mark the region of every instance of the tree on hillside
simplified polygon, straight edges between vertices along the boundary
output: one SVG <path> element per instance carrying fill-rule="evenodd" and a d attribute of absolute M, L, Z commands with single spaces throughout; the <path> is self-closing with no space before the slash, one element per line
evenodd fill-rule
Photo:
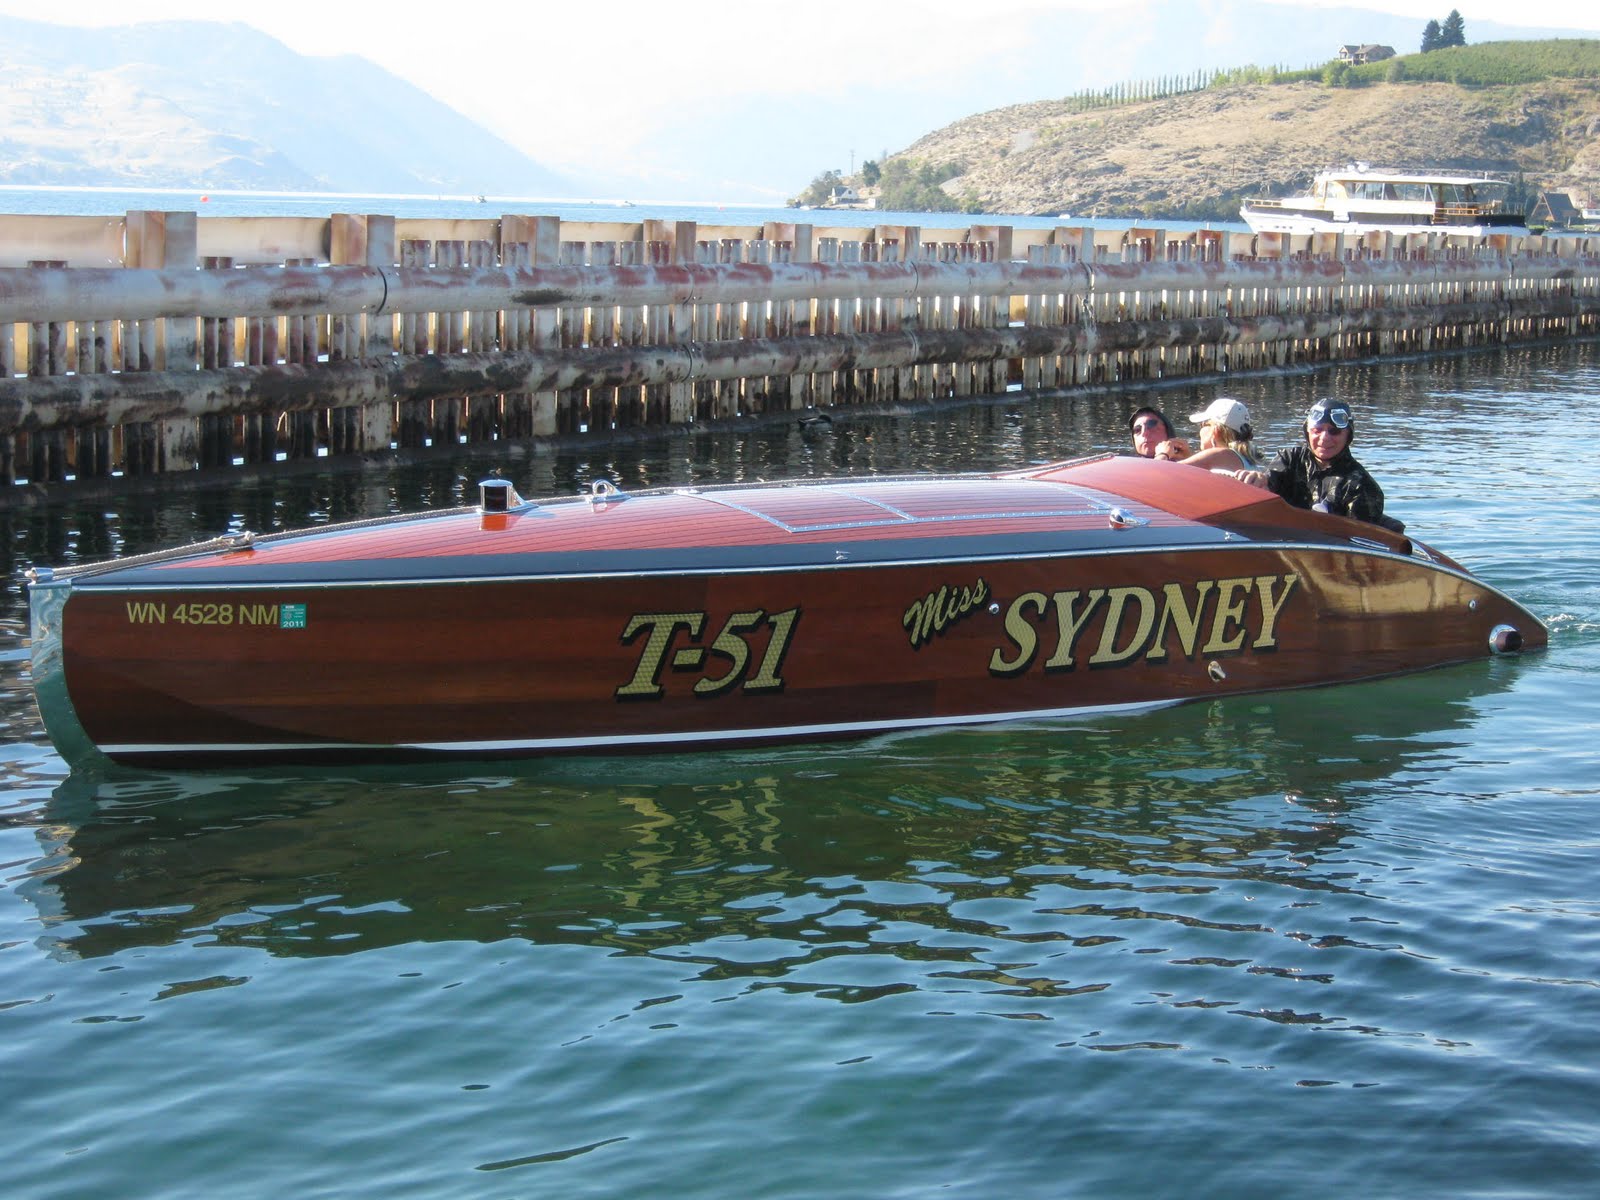
<path fill-rule="evenodd" d="M 1458 10 L 1452 9 L 1440 29 L 1439 48 L 1465 45 L 1464 21 Z"/>
<path fill-rule="evenodd" d="M 880 208 L 896 211 L 952 212 L 958 209 L 957 200 L 942 189 L 939 185 L 966 172 L 962 163 L 930 164 L 911 159 L 891 159 L 882 164 Z"/>
<path fill-rule="evenodd" d="M 1427 53 L 1440 48 L 1442 32 L 1439 22 L 1435 20 L 1429 20 L 1424 28 L 1420 48 L 1421 53 Z"/>
<path fill-rule="evenodd" d="M 863 164 L 861 173 L 863 184 L 869 187 L 876 186 L 881 178 L 881 170 L 877 162 L 873 160 L 867 160 Z"/>
<path fill-rule="evenodd" d="M 790 206 L 804 206 L 815 207 L 826 203 L 831 197 L 832 189 L 841 182 L 841 173 L 837 170 L 828 170 L 817 175 L 802 193 L 789 201 Z"/>

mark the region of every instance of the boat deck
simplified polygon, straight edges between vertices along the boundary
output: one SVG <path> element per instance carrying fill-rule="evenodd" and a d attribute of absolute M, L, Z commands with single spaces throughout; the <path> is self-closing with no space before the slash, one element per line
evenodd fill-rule
<path fill-rule="evenodd" d="M 1205 522 L 1219 513 L 1277 501 L 1236 481 L 1179 465 L 1132 459 L 1105 459 L 1049 466 L 1005 475 L 863 479 L 657 490 L 634 494 L 610 491 L 519 506 L 503 514 L 463 508 L 407 520 L 370 522 L 256 539 L 231 551 L 177 554 L 117 571 L 114 578 L 80 580 L 79 586 L 164 587 L 366 578 L 372 582 L 727 568 L 774 568 L 945 557 L 979 558 L 1060 550 L 1065 534 L 1082 550 L 1137 544 L 1201 544 L 1228 536 Z"/>

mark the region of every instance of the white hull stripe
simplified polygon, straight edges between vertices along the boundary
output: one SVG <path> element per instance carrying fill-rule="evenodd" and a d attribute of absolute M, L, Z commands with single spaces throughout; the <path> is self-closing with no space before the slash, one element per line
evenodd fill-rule
<path fill-rule="evenodd" d="M 1090 714 L 1101 715 L 1149 711 L 1182 703 L 1178 698 L 1107 705 L 1091 705 L 985 714 L 720 730 L 603 735 L 581 737 L 394 743 L 322 742 L 179 743 L 137 743 L 102 745 L 98 750 L 111 757 L 165 754 L 285 753 L 315 751 L 417 751 L 477 754 L 535 750 L 548 751 L 702 743 L 799 740 L 831 734 L 866 734 L 938 727 L 1061 718 Z"/>

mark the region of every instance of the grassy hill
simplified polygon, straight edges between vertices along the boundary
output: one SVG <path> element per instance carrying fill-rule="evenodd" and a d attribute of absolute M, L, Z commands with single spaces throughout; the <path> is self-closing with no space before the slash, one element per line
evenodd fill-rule
<path fill-rule="evenodd" d="M 1190 86 L 1130 85 L 1101 93 L 1019 105 L 971 116 L 923 137 L 881 163 L 880 204 L 884 208 L 1173 219 L 1236 219 L 1241 197 L 1286 191 L 1322 167 L 1357 159 L 1391 167 L 1478 169 L 1520 176 L 1530 201 L 1541 190 L 1567 191 L 1579 205 L 1600 203 L 1600 40 L 1486 43 L 1402 56 L 1358 67 L 1334 63 L 1319 71 L 1289 73 L 1248 68 L 1218 73 Z"/>

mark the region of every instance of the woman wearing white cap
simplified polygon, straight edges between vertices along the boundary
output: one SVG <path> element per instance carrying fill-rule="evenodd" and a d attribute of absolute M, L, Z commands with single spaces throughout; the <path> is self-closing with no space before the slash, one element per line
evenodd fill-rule
<path fill-rule="evenodd" d="M 1260 468 L 1251 448 L 1253 433 L 1247 407 L 1235 398 L 1218 397 L 1202 411 L 1190 415 L 1190 420 L 1200 426 L 1199 434 L 1201 449 L 1184 461 L 1189 465 L 1229 472 Z"/>

